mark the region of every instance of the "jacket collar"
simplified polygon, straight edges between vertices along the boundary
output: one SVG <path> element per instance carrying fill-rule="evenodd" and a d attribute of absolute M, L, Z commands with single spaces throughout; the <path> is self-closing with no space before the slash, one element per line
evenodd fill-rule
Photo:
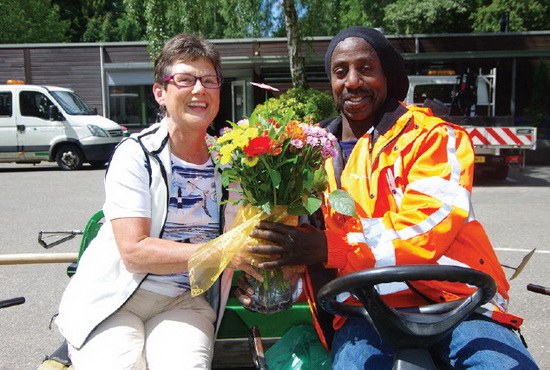
<path fill-rule="evenodd" d="M 385 134 L 394 126 L 398 119 L 408 111 L 398 100 L 389 97 L 382 106 L 379 113 L 377 115 L 374 125 L 374 129 L 372 139 L 373 146 L 377 139 Z M 321 121 L 319 125 L 336 136 L 339 141 L 342 137 L 342 115 Z"/>
<path fill-rule="evenodd" d="M 372 145 L 374 145 L 377 139 L 385 134 L 394 126 L 398 119 L 406 113 L 407 109 L 395 99 L 388 99 L 382 106 L 380 111 L 377 115 L 377 119 L 374 125 L 374 129 L 372 137 Z"/>
<path fill-rule="evenodd" d="M 137 139 L 141 144 L 143 148 L 151 154 L 157 154 L 163 150 L 167 145 L 169 137 L 168 128 L 168 122 L 165 117 L 161 122 L 155 124 L 144 130 L 137 135 Z"/>

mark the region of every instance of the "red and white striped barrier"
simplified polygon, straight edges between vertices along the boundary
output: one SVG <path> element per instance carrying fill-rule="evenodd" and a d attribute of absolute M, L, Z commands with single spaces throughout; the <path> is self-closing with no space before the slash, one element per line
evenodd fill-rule
<path fill-rule="evenodd" d="M 472 139 L 474 146 L 495 146 L 511 148 L 534 149 L 536 142 L 536 129 L 532 128 L 510 127 L 466 127 L 466 129 Z"/>

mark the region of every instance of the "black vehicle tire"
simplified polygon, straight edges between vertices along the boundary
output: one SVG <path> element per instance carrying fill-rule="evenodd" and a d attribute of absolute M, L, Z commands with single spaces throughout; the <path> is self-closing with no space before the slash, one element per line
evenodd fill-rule
<path fill-rule="evenodd" d="M 101 169 L 105 167 L 106 163 L 106 161 L 96 160 L 94 161 L 89 161 L 89 164 L 95 169 Z"/>
<path fill-rule="evenodd" d="M 75 145 L 67 144 L 62 146 L 57 150 L 55 158 L 58 165 L 62 170 L 77 170 L 81 169 L 84 161 L 84 156 L 81 150 Z"/>
<path fill-rule="evenodd" d="M 503 165 L 495 168 L 493 174 L 492 172 L 492 177 L 495 179 L 500 180 L 504 180 L 507 178 L 509 170 L 509 166 L 507 165 Z"/>

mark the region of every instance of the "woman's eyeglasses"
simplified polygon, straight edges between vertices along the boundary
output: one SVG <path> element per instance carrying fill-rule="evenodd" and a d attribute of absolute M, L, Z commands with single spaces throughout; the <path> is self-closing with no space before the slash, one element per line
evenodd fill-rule
<path fill-rule="evenodd" d="M 203 87 L 211 89 L 219 88 L 222 84 L 223 81 L 221 76 L 215 75 L 207 75 L 199 77 L 188 74 L 182 73 L 177 73 L 167 77 L 163 80 L 167 82 L 173 80 L 175 85 L 179 87 L 191 87 L 195 86 L 197 80 L 199 80 Z"/>

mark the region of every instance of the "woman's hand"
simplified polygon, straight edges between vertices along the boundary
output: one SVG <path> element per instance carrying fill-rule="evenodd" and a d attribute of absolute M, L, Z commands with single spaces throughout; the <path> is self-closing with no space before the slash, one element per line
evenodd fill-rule
<path fill-rule="evenodd" d="M 303 224 L 297 227 L 271 222 L 261 221 L 252 232 L 251 236 L 255 238 L 260 239 L 259 244 L 249 245 L 245 248 L 249 254 L 265 256 L 264 260 L 268 260 L 258 264 L 258 267 L 268 270 L 287 265 L 303 265 L 307 266 L 312 264 L 326 262 L 328 254 L 326 237 L 323 231 L 314 227 L 309 224 Z M 262 244 L 262 241 L 267 241 L 274 244 Z"/>
<path fill-rule="evenodd" d="M 259 281 L 263 282 L 263 277 L 256 269 L 258 265 L 257 261 L 245 251 L 242 250 L 237 253 L 229 263 L 227 267 L 240 270 Z"/>
<path fill-rule="evenodd" d="M 239 277 L 237 281 L 239 286 L 235 291 L 235 295 L 244 308 L 248 309 L 252 301 L 250 297 L 255 293 L 254 288 L 248 283 L 248 279 L 250 279 L 250 275 L 243 273 L 243 275 Z"/>

